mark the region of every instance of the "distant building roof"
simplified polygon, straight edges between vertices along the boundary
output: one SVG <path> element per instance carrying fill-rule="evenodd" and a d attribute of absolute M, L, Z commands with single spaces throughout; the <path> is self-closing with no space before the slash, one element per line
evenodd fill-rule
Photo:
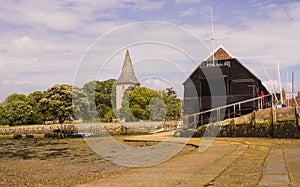
<path fill-rule="evenodd" d="M 205 61 L 212 61 L 213 59 L 213 54 L 214 56 L 214 60 L 226 60 L 234 58 L 223 46 L 219 46 Z"/>
<path fill-rule="evenodd" d="M 189 77 L 185 80 L 183 84 L 193 75 L 198 68 L 201 68 L 201 65 L 205 62 L 211 61 L 216 60 L 214 61 L 223 60 L 227 60 L 234 59 L 247 71 L 251 74 L 258 80 L 260 79 L 245 66 L 235 57 L 231 54 L 221 45 L 217 48 L 206 58 L 193 70 Z"/>
<path fill-rule="evenodd" d="M 136 84 L 140 84 L 135 75 L 133 67 L 130 56 L 129 52 L 127 49 L 121 73 L 119 77 L 116 82 L 116 84 L 126 84 L 131 83 Z"/>

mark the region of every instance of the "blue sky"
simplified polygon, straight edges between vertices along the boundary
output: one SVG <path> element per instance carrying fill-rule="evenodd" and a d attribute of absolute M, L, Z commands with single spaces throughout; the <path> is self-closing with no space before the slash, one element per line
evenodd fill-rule
<path fill-rule="evenodd" d="M 77 74 L 79 63 L 83 63 L 88 51 L 95 42 L 112 31 L 118 29 L 124 25 L 146 21 L 160 21 L 177 25 L 189 31 L 202 40 L 208 39 L 210 35 L 210 7 L 213 7 L 214 25 L 214 36 L 223 38 L 215 41 L 215 46 L 221 44 L 259 77 L 263 80 L 264 84 L 271 89 L 278 90 L 278 77 L 276 71 L 276 63 L 280 64 L 283 86 L 290 90 L 290 84 L 285 82 L 290 80 L 291 71 L 295 71 L 296 88 L 300 89 L 299 73 L 300 67 L 298 56 L 300 49 L 299 45 L 300 37 L 300 1 L 271 0 L 261 1 L 256 0 L 242 1 L 228 0 L 224 1 L 212 0 L 121 0 L 100 1 L 96 0 L 85 1 L 77 0 L 57 0 L 49 1 L 31 0 L 27 1 L 19 0 L 1 0 L 0 18 L 0 100 L 4 100 L 6 96 L 12 93 L 23 93 L 27 94 L 35 90 L 44 90 L 57 83 L 64 83 L 73 84 Z M 133 62 L 137 68 L 137 77 L 143 80 L 142 84 L 158 89 L 169 86 L 178 87 L 178 92 L 182 92 L 181 84 L 187 75 L 192 72 L 198 63 L 185 63 L 180 54 L 175 51 L 147 44 L 145 45 L 129 47 Z M 100 70 L 104 62 L 99 62 L 98 76 L 91 77 L 87 71 L 85 78 L 75 83 L 82 87 L 83 80 L 117 78 L 120 71 L 125 53 L 125 48 L 117 53 L 104 71 Z M 174 70 L 180 68 L 185 74 L 181 76 L 170 73 L 165 77 L 160 77 L 163 73 L 157 75 L 157 68 L 152 68 L 158 58 L 162 63 L 171 63 Z M 115 40 L 121 42 L 125 37 L 130 38 L 142 33 L 128 33 Z M 152 70 L 153 75 L 144 72 L 142 63 L 148 64 L 148 70 Z M 115 42 L 101 47 L 105 49 L 111 47 L 119 44 Z M 170 33 L 170 37 L 180 43 L 180 38 L 176 37 Z M 198 49 L 191 42 L 189 48 Z M 270 76 L 265 75 L 264 67 Z M 166 71 L 172 71 L 167 68 L 163 65 Z M 152 78 L 157 77 L 158 81 Z M 101 56 L 97 59 L 101 61 Z M 148 77 L 143 77 L 146 73 Z M 151 59 L 149 50 L 151 50 Z"/>

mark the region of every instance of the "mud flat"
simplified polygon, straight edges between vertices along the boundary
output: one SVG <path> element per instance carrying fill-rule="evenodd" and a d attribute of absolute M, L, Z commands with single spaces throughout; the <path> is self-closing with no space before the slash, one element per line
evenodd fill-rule
<path fill-rule="evenodd" d="M 204 152 L 199 152 L 197 147 L 201 141 L 201 138 L 192 138 L 189 142 L 189 146 L 185 146 L 181 152 L 165 162 L 153 166 L 137 168 L 129 168 L 117 165 L 107 161 L 97 154 L 85 143 L 84 139 L 23 139 L 19 140 L 5 139 L 0 139 L 0 186 L 74 186 L 78 185 L 87 186 L 193 186 L 208 186 L 212 185 L 219 186 L 300 186 L 300 140 L 296 139 L 243 138 L 217 138 L 211 146 Z M 119 141 L 127 140 L 123 143 L 133 146 L 150 146 L 159 143 L 157 134 L 145 136 L 115 137 Z"/>
<path fill-rule="evenodd" d="M 85 183 L 96 180 L 109 177 L 115 175 L 128 169 L 128 168 L 114 164 L 106 160 L 94 152 L 85 141 L 84 139 L 46 139 L 42 138 L 34 139 L 27 139 L 13 140 L 12 138 L 2 137 L 0 141 L 0 186 L 72 186 Z M 116 139 L 128 145 L 141 147 L 154 145 L 158 142 L 145 141 L 131 142 L 123 142 L 125 137 L 119 136 L 115 136 Z M 193 150 L 193 147 L 188 147 L 182 152 L 186 151 Z"/>
<path fill-rule="evenodd" d="M 116 165 L 105 160 L 98 155 L 87 145 L 83 139 L 66 139 L 60 140 L 46 139 L 30 140 L 24 139 L 20 140 L 4 139 L 0 139 L 0 186 L 68 186 L 85 183 L 94 180 L 114 175 L 127 168 Z"/>

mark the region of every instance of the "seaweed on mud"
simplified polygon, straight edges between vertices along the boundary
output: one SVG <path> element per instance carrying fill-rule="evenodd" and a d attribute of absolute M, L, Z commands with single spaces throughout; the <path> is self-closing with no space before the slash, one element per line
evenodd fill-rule
<path fill-rule="evenodd" d="M 23 150 L 19 150 L 17 151 L 12 153 L 9 157 L 10 158 L 19 158 L 26 159 L 30 159 L 34 157 L 35 157 L 36 153 L 36 151 Z"/>

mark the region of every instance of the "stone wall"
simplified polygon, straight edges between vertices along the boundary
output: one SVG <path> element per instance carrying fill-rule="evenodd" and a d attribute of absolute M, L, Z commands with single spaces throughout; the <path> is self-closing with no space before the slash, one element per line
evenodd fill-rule
<path fill-rule="evenodd" d="M 199 137 L 203 136 L 205 131 L 209 135 L 211 130 L 212 134 L 218 128 L 219 132 L 218 137 L 262 137 L 285 138 L 300 138 L 300 108 L 269 108 L 267 109 L 255 111 L 249 114 L 236 118 L 224 120 L 223 122 L 201 126 L 196 129 L 194 136 Z"/>
<path fill-rule="evenodd" d="M 57 124 L 53 125 L 39 125 L 25 126 L 17 127 L 19 126 L 13 127 L 4 127 L 0 128 L 0 135 L 4 135 L 21 134 L 46 134 L 53 133 L 54 130 L 59 129 L 77 129 L 77 125 L 73 124 L 64 124 L 62 125 Z"/>
<path fill-rule="evenodd" d="M 165 131 L 177 129 L 176 128 L 179 122 L 175 121 L 168 121 L 158 122 L 144 121 L 142 122 L 136 122 L 116 123 L 104 123 L 100 125 L 101 124 L 85 124 L 79 125 L 79 132 L 83 133 L 102 134 L 107 133 L 107 132 L 112 135 L 123 135 L 130 134 L 147 133 L 158 130 L 159 129 L 164 129 Z"/>
<path fill-rule="evenodd" d="M 57 125 L 59 124 L 53 125 L 38 125 L 15 127 L 0 127 L 0 135 L 4 135 L 23 134 L 23 135 L 30 134 L 53 134 L 55 130 L 59 129 L 64 130 L 72 129 L 72 131 L 82 133 L 102 134 L 107 132 L 113 135 L 131 134 L 138 133 L 146 133 L 160 129 L 164 129 L 165 131 L 169 130 L 173 130 L 177 128 L 178 122 L 174 121 L 152 122 L 144 121 L 143 122 L 121 123 L 111 123 L 91 124 L 71 124 Z"/>

